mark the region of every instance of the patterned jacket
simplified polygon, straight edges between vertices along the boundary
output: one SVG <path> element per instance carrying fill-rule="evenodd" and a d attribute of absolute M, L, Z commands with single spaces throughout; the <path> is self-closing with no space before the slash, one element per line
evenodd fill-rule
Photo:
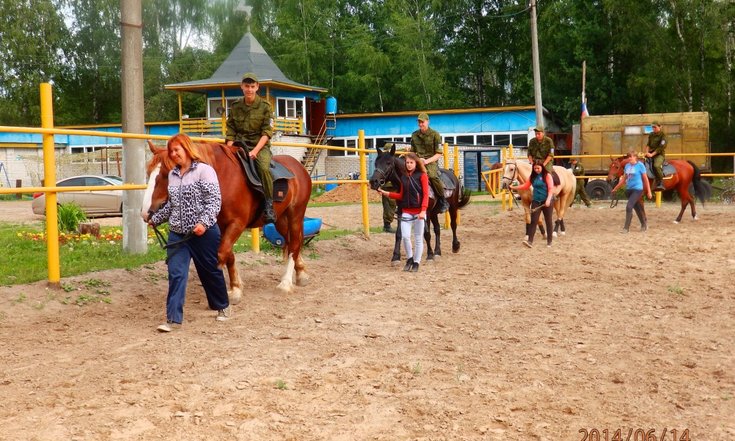
<path fill-rule="evenodd" d="M 168 188 L 169 198 L 159 210 L 150 219 L 156 226 L 168 220 L 170 230 L 180 234 L 186 234 L 192 231 L 195 225 L 200 223 L 209 228 L 215 224 L 221 207 L 221 195 L 217 175 L 213 168 L 207 164 L 193 160 L 190 170 L 182 177 L 178 166 L 169 172 L 169 181 Z"/>

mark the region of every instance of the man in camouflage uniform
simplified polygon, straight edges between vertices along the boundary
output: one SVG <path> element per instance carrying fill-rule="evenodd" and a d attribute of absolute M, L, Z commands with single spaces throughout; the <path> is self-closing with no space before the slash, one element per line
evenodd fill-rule
<path fill-rule="evenodd" d="M 661 125 L 657 122 L 653 122 L 652 127 L 652 133 L 649 134 L 647 145 L 647 151 L 645 155 L 648 158 L 652 158 L 652 167 L 651 167 L 655 177 L 654 191 L 662 191 L 665 189 L 663 185 L 663 164 L 665 160 L 665 152 L 667 144 L 666 136 L 661 129 Z"/>
<path fill-rule="evenodd" d="M 438 162 L 442 157 L 442 147 L 441 137 L 439 133 L 429 127 L 429 118 L 427 113 L 419 113 L 418 120 L 419 129 L 413 132 L 411 138 L 411 146 L 410 150 L 418 155 L 422 160 L 425 166 L 430 182 L 433 187 L 440 213 L 445 211 L 450 207 L 444 196 L 444 186 L 441 180 L 439 171 Z"/>
<path fill-rule="evenodd" d="M 586 206 L 587 208 L 591 208 L 591 203 L 585 189 L 587 179 L 578 179 L 574 198 L 572 200 L 572 205 L 576 199 L 576 196 L 579 195 L 581 200 Z M 584 168 L 577 158 L 571 158 L 571 170 L 575 176 L 583 176 L 585 172 Z"/>
<path fill-rule="evenodd" d="M 536 160 L 541 161 L 549 173 L 553 173 L 554 144 L 550 137 L 545 136 L 545 131 L 544 127 L 540 125 L 534 128 L 535 137 L 530 140 L 528 146 L 528 160 L 532 165 Z"/>
<path fill-rule="evenodd" d="M 250 159 L 256 161 L 256 165 L 262 185 L 265 201 L 265 209 L 264 213 L 265 223 L 275 223 L 276 215 L 273 206 L 273 181 L 270 166 L 272 155 L 270 148 L 270 140 L 273 134 L 272 121 L 272 112 L 270 104 L 257 95 L 259 87 L 257 76 L 253 73 L 247 73 L 242 77 L 241 86 L 244 97 L 233 104 L 227 119 L 226 128 L 226 134 L 227 146 L 239 141 L 243 144 Z"/>

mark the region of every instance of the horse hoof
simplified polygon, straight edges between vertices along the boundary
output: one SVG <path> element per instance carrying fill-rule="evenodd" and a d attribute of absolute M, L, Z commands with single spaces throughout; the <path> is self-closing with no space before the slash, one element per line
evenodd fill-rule
<path fill-rule="evenodd" d="M 695 221 L 697 221 L 700 219 L 698 218 L 700 217 L 697 216 L 693 217 L 694 222 Z"/>
<path fill-rule="evenodd" d="M 392 260 L 391 263 L 391 267 L 395 267 L 400 265 L 403 263 L 399 260 Z"/>
<path fill-rule="evenodd" d="M 238 304 L 241 300 L 242 296 L 242 292 L 241 289 L 238 288 L 228 291 L 229 304 L 235 305 Z"/>
<path fill-rule="evenodd" d="M 562 236 L 564 236 L 567 234 L 565 233 L 567 232 L 564 231 L 560 232 L 561 237 Z"/>
<path fill-rule="evenodd" d="M 557 232 L 553 232 L 552 235 L 553 238 L 558 238 L 558 236 L 559 236 Z"/>
<path fill-rule="evenodd" d="M 293 288 L 293 284 L 290 282 L 286 281 L 282 281 L 277 287 L 277 289 L 287 294 L 291 292 Z"/>
<path fill-rule="evenodd" d="M 456 244 L 456 245 L 452 247 L 452 252 L 454 253 L 458 253 L 460 249 L 460 244 Z"/>
<path fill-rule="evenodd" d="M 679 221 L 675 221 L 677 220 L 673 221 L 674 224 L 679 224 Z"/>
<path fill-rule="evenodd" d="M 296 284 L 303 287 L 308 285 L 310 281 L 310 277 L 304 272 L 303 272 L 299 275 L 297 275 L 296 280 Z"/>

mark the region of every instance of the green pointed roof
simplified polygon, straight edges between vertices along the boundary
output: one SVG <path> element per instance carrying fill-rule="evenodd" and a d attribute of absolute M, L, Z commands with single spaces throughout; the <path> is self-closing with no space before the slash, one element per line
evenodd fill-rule
<path fill-rule="evenodd" d="M 260 85 L 276 87 L 280 89 L 325 92 L 326 88 L 306 85 L 292 81 L 285 76 L 253 35 L 248 32 L 243 37 L 227 58 L 219 67 L 210 78 L 166 85 L 164 89 L 204 93 L 208 90 L 226 88 L 239 87 L 243 75 L 248 72 L 253 72 L 258 76 Z"/>

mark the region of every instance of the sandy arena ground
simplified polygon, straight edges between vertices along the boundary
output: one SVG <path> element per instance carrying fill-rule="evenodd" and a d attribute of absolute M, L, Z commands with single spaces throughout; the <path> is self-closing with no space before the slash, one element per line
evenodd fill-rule
<path fill-rule="evenodd" d="M 625 210 L 598 203 L 591 209 L 575 207 L 567 216 L 568 233 L 547 249 L 538 235 L 534 249 L 523 248 L 521 211 L 501 212 L 494 206 L 475 202 L 462 211 L 460 254 L 451 254 L 451 233 L 443 230 L 444 254 L 439 262 L 423 264 L 418 273 L 405 273 L 389 263 L 394 238 L 390 234 L 354 235 L 331 241 L 314 241 L 305 252 L 311 284 L 287 296 L 275 290 L 282 271 L 279 255 L 243 253 L 237 256 L 248 292 L 228 323 L 215 322 L 193 270 L 182 329 L 165 335 L 154 329 L 165 318 L 166 272 L 163 262 L 133 271 L 113 270 L 62 279 L 80 295 L 95 289 L 85 287 L 85 280 L 109 281 L 112 302 L 76 306 L 58 301 L 69 293 L 47 289 L 45 282 L 0 289 L 0 440 L 522 440 L 594 441 L 612 439 L 619 428 L 622 440 L 643 440 L 642 434 L 654 431 L 656 440 L 693 440 L 735 440 L 735 206 L 711 204 L 700 209 L 700 220 L 673 224 L 679 204 L 649 209 L 650 229 L 640 234 L 636 220 L 629 235 L 620 235 Z M 359 205 L 309 209 L 307 216 L 322 217 L 325 228 L 361 229 Z M 35 221 L 28 204 L 0 203 L 3 221 Z M 380 204 L 370 205 L 371 224 L 380 225 Z"/>

